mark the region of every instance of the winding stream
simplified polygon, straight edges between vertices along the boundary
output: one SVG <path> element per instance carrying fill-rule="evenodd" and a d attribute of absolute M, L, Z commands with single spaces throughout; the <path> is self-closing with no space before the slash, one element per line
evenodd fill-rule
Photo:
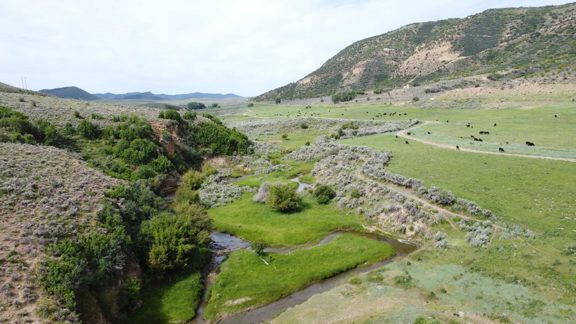
<path fill-rule="evenodd" d="M 396 261 L 415 250 L 418 247 L 410 243 L 384 236 L 375 234 L 352 231 L 338 231 L 330 234 L 316 244 L 304 247 L 286 248 L 269 248 L 265 251 L 275 253 L 289 253 L 295 250 L 305 248 L 311 248 L 328 243 L 344 233 L 350 233 L 387 243 L 393 246 L 396 252 L 395 256 L 368 266 L 361 266 L 341 273 L 335 276 L 320 281 L 269 304 L 258 308 L 248 310 L 219 320 L 218 323 L 257 323 L 270 320 L 283 312 L 289 308 L 295 306 L 304 302 L 314 295 L 327 291 L 345 282 L 348 277 L 353 274 L 363 274 L 383 266 L 389 263 Z M 206 287 L 202 302 L 198 310 L 194 323 L 205 323 L 203 316 L 203 312 L 207 302 L 207 292 L 217 274 L 219 266 L 230 252 L 242 249 L 250 249 L 250 243 L 232 235 L 218 232 L 211 233 L 212 242 L 210 248 L 214 255 L 209 271 L 206 277 Z"/>

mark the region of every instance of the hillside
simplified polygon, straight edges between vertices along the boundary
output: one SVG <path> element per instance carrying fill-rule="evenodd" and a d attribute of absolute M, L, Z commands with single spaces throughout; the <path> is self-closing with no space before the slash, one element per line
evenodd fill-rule
<path fill-rule="evenodd" d="M 461 19 L 450 19 L 433 22 L 415 23 L 387 33 L 359 41 L 347 47 L 323 64 L 320 68 L 297 81 L 258 96 L 257 100 L 308 98 L 329 95 L 344 90 L 382 89 L 429 83 L 445 79 L 489 74 L 489 79 L 507 79 L 551 75 L 560 78 L 567 78 L 573 75 L 576 59 L 576 3 L 566 5 L 529 8 L 492 9 Z"/>
<path fill-rule="evenodd" d="M 42 96 L 46 94 L 44 94 L 37 92 L 20 88 L 16 87 L 0 82 L 0 92 L 9 93 L 14 93 L 31 94 L 40 95 Z"/>
<path fill-rule="evenodd" d="M 45 94 L 52 95 L 61 98 L 69 99 L 90 100 L 95 100 L 99 99 L 99 98 L 89 93 L 84 90 L 77 87 L 71 86 L 73 87 L 66 87 L 50 89 L 45 89 L 38 91 Z"/>

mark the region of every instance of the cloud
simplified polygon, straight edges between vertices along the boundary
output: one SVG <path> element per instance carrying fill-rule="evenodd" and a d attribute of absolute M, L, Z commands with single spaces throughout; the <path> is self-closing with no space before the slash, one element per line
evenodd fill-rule
<path fill-rule="evenodd" d="M 20 85 L 21 76 L 26 76 L 30 88 L 36 89 L 70 85 L 76 85 L 92 92 L 114 91 L 119 92 L 151 90 L 155 92 L 176 93 L 195 91 L 218 92 L 234 92 L 244 95 L 255 95 L 298 79 L 319 67 L 323 62 L 354 41 L 386 32 L 412 22 L 464 16 L 494 7 L 560 4 L 568 1 L 461 1 L 453 0 L 421 1 L 412 0 L 396 1 L 360 0 L 356 1 L 304 0 L 220 0 L 202 1 L 168 0 L 161 1 L 109 0 L 92 1 L 84 0 L 0 1 L 0 63 L 2 67 L 0 81 Z"/>

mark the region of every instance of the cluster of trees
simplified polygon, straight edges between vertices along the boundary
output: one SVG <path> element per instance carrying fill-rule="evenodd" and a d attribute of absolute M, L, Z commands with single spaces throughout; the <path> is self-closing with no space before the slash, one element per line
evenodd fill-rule
<path fill-rule="evenodd" d="M 32 144 L 41 144 L 65 148 L 74 147 L 74 141 L 66 134 L 48 122 L 42 120 L 35 122 L 30 121 L 27 116 L 23 114 L 4 107 L 0 107 L 0 142 L 8 142 Z"/>
<path fill-rule="evenodd" d="M 301 197 L 297 194 L 296 189 L 292 184 L 273 184 L 275 185 L 266 186 L 266 204 L 272 209 L 280 212 L 287 213 L 299 211 L 303 208 L 303 202 Z M 323 204 L 328 204 L 336 195 L 335 191 L 329 185 L 318 185 L 312 193 L 318 203 Z"/>
<path fill-rule="evenodd" d="M 200 270 L 208 260 L 209 254 L 207 246 L 212 225 L 205 211 L 197 205 L 183 202 L 175 205 L 174 209 L 168 208 L 165 201 L 152 192 L 145 181 L 139 180 L 127 186 L 119 187 L 109 192 L 98 217 L 104 231 L 88 226 L 77 233 L 72 233 L 49 246 L 47 250 L 49 257 L 41 264 L 37 273 L 37 278 L 41 288 L 58 302 L 60 306 L 75 311 L 77 297 L 80 292 L 86 290 L 95 291 L 114 282 L 122 272 L 129 254 L 135 255 L 146 273 L 152 278 L 161 278 L 170 274 Z M 140 282 L 137 278 L 130 278 L 127 282 L 125 298 L 139 300 Z M 128 310 L 135 304 L 128 301 L 122 303 Z"/>
<path fill-rule="evenodd" d="M 196 102 L 191 102 L 187 104 L 187 108 L 191 110 L 206 109 L 206 105 L 204 103 Z"/>
<path fill-rule="evenodd" d="M 222 125 L 221 121 L 212 115 L 204 114 L 203 116 L 212 120 L 214 123 L 203 123 L 192 125 L 190 126 L 190 130 L 184 139 L 185 143 L 198 149 L 204 149 L 204 152 L 213 155 L 222 155 L 245 154 L 250 152 L 252 143 L 251 143 L 246 135 L 234 129 L 228 128 Z"/>
<path fill-rule="evenodd" d="M 348 90 L 350 91 L 345 91 L 336 93 L 332 95 L 332 99 L 333 103 L 346 102 L 355 99 L 358 94 L 358 92 L 353 90 Z"/>

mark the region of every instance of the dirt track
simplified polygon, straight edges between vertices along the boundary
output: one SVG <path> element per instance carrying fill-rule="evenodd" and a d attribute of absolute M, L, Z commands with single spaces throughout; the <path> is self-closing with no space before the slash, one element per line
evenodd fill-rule
<path fill-rule="evenodd" d="M 460 147 L 459 149 L 452 145 L 444 144 L 426 140 L 415 137 L 407 134 L 408 131 L 419 128 L 425 125 L 430 124 L 438 123 L 439 122 L 428 121 L 424 121 L 424 122 L 403 130 L 397 132 L 396 135 L 403 138 L 412 140 L 423 144 L 430 145 L 442 148 L 461 151 L 466 152 L 474 153 L 495 155 L 506 156 L 512 156 L 525 158 L 529 158 L 549 160 L 553 160 L 569 162 L 576 162 L 576 159 L 555 157 L 546 156 L 530 155 L 513 153 L 499 152 L 493 152 Z"/>

